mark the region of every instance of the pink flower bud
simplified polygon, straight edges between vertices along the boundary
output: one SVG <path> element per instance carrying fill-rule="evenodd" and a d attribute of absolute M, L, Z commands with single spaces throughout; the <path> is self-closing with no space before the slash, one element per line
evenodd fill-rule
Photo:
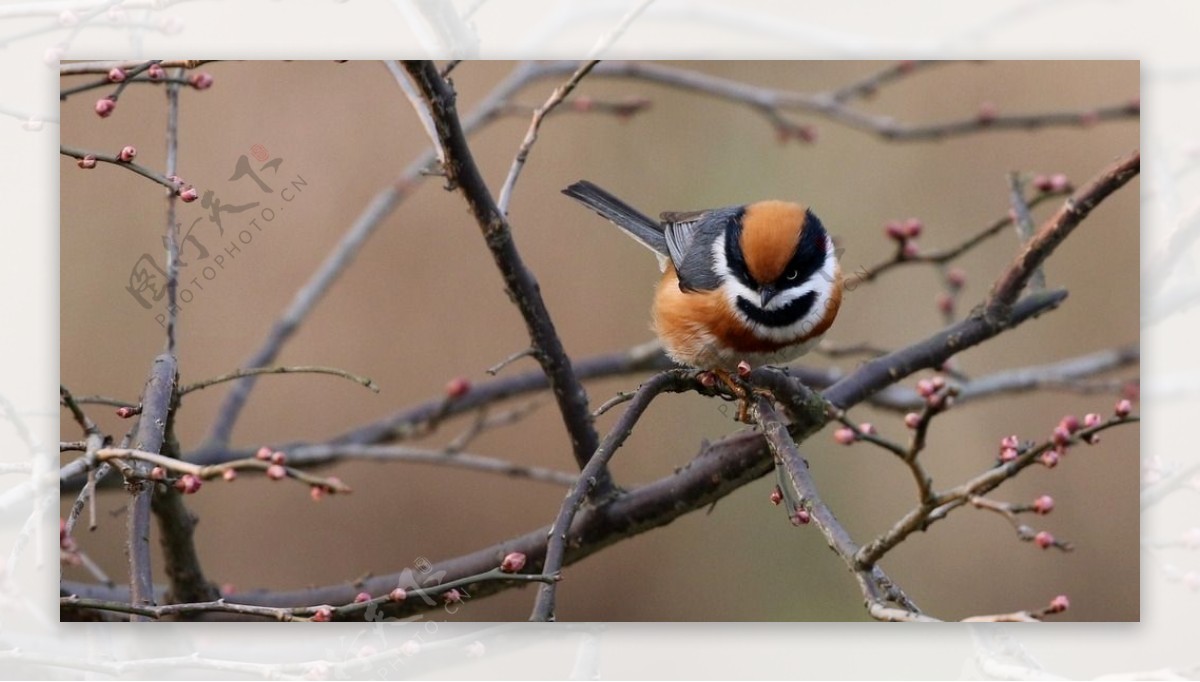
<path fill-rule="evenodd" d="M 1122 399 L 1115 406 L 1114 414 L 1119 418 L 1125 418 L 1132 412 L 1132 403 L 1127 399 Z"/>
<path fill-rule="evenodd" d="M 197 90 L 205 90 L 209 88 L 213 85 L 214 80 L 212 76 L 205 72 L 197 72 L 188 77 L 188 81 L 191 86 Z"/>
<path fill-rule="evenodd" d="M 1047 549 L 1055 544 L 1055 539 L 1053 535 L 1046 531 L 1039 531 L 1034 538 L 1034 543 L 1039 547 L 1043 549 Z"/>
<path fill-rule="evenodd" d="M 803 507 L 798 507 L 790 518 L 792 525 L 796 526 L 807 525 L 811 520 L 811 515 L 809 511 Z"/>
<path fill-rule="evenodd" d="M 844 445 L 849 445 L 853 443 L 857 440 L 857 436 L 852 429 L 844 427 L 837 429 L 834 433 L 834 440 L 838 443 Z"/>
<path fill-rule="evenodd" d="M 457 589 L 451 589 L 442 595 L 443 601 L 447 604 L 458 603 L 462 603 L 462 593 Z"/>
<path fill-rule="evenodd" d="M 903 225 L 898 221 L 892 221 L 885 223 L 884 232 L 888 238 L 898 242 L 903 242 L 905 239 L 905 233 Z"/>
<path fill-rule="evenodd" d="M 264 461 L 269 461 L 273 452 L 272 449 L 266 446 L 262 446 L 255 454 L 255 458 Z"/>
<path fill-rule="evenodd" d="M 466 378 L 460 377 L 453 378 L 446 384 L 445 391 L 446 395 L 450 398 L 459 398 L 467 394 L 471 388 L 471 384 Z"/>
<path fill-rule="evenodd" d="M 389 599 L 393 602 L 399 603 L 405 601 L 407 597 L 407 593 L 403 588 L 397 587 L 389 592 Z"/>
<path fill-rule="evenodd" d="M 1001 462 L 1005 463 L 1010 462 L 1018 458 L 1019 454 L 1018 450 L 1014 448 L 1003 448 L 1000 453 L 999 458 Z"/>
<path fill-rule="evenodd" d="M 90 154 L 86 155 L 77 162 L 78 166 L 83 169 L 93 169 L 97 164 L 97 158 L 93 155 Z M 127 408 L 120 408 L 117 413 L 120 414 L 120 409 L 129 409 Z"/>
<path fill-rule="evenodd" d="M 271 464 L 266 470 L 266 476 L 272 480 L 280 480 L 286 477 L 286 470 L 284 466 L 277 464 Z"/>
<path fill-rule="evenodd" d="M 923 229 L 923 225 L 922 221 L 914 217 L 906 220 L 903 224 L 903 232 L 905 237 L 912 239 L 919 237 Z"/>
<path fill-rule="evenodd" d="M 1066 430 L 1069 434 L 1073 434 L 1080 429 L 1081 425 L 1077 417 L 1073 415 L 1065 415 L 1060 421 L 1059 426 Z"/>
<path fill-rule="evenodd" d="M 865 434 L 871 435 L 875 435 L 877 432 L 876 428 L 870 422 L 865 422 L 859 425 L 859 431 Z"/>
<path fill-rule="evenodd" d="M 1050 181 L 1051 189 L 1056 192 L 1065 192 L 1071 190 L 1071 184 L 1069 179 L 1065 174 L 1059 173 L 1051 176 Z"/>
<path fill-rule="evenodd" d="M 354 603 L 363 603 L 371 600 L 370 594 L 364 591 L 357 594 L 354 599 Z"/>
<path fill-rule="evenodd" d="M 311 618 L 312 621 L 317 622 L 330 622 L 333 617 L 333 607 L 326 605 L 317 608 L 314 614 Z"/>
<path fill-rule="evenodd" d="M 1015 449 L 1019 447 L 1020 443 L 1018 436 L 1014 434 L 1001 439 L 1001 448 L 1011 448 Z"/>
<path fill-rule="evenodd" d="M 1083 425 L 1087 428 L 1091 428 L 1100 425 L 1103 420 L 1100 414 L 1094 413 L 1089 413 L 1085 415 Z"/>
<path fill-rule="evenodd" d="M 738 363 L 737 368 L 737 372 L 740 377 L 747 377 L 751 373 L 752 369 L 750 364 L 747 361 L 743 360 Z"/>
<path fill-rule="evenodd" d="M 126 406 L 122 406 L 116 410 L 116 414 L 119 418 L 126 419 L 136 415 L 139 412 L 134 408 Z M 93 166 L 94 164 L 94 157 L 93 159 Z"/>
<path fill-rule="evenodd" d="M 716 382 L 716 378 L 714 374 L 710 372 L 701 372 L 698 377 L 700 382 L 704 387 L 711 388 L 715 386 Z"/>
<path fill-rule="evenodd" d="M 201 487 L 202 483 L 199 478 L 191 474 L 185 474 L 175 481 L 174 487 L 183 494 L 195 494 Z"/>
<path fill-rule="evenodd" d="M 1039 174 L 1033 179 L 1032 183 L 1034 188 L 1042 192 L 1048 192 L 1052 190 L 1053 186 L 1050 176 L 1042 174 Z"/>
<path fill-rule="evenodd" d="M 1059 451 L 1051 450 L 1043 453 L 1040 457 L 1042 464 L 1048 468 L 1052 468 L 1056 467 L 1060 459 Z"/>
<path fill-rule="evenodd" d="M 1053 509 L 1055 504 L 1053 498 L 1048 495 L 1041 495 L 1033 502 L 1033 508 L 1036 513 L 1040 515 L 1044 515 L 1050 513 Z"/>
<path fill-rule="evenodd" d="M 921 418 L 920 414 L 913 412 L 905 414 L 904 423 L 908 429 L 916 429 L 920 423 Z"/>
<path fill-rule="evenodd" d="M 1061 425 L 1056 426 L 1052 433 L 1052 440 L 1056 446 L 1062 447 L 1067 445 L 1069 443 L 1071 436 L 1071 432 L 1065 427 Z"/>
<path fill-rule="evenodd" d="M 320 502 L 324 498 L 327 493 L 326 489 L 322 486 L 314 485 L 310 487 L 310 498 L 315 502 Z"/>
<path fill-rule="evenodd" d="M 166 469 L 160 466 L 156 466 L 151 469 L 149 477 L 153 480 L 157 481 L 161 481 L 165 479 L 167 474 Z"/>
<path fill-rule="evenodd" d="M 946 283 L 956 290 L 961 288 L 965 285 L 967 278 L 965 271 L 958 267 L 951 267 L 946 274 Z"/>
<path fill-rule="evenodd" d="M 281 451 L 274 451 L 270 456 L 269 461 L 273 464 L 281 465 L 286 463 L 286 454 Z"/>
<path fill-rule="evenodd" d="M 1068 597 L 1065 595 L 1058 595 L 1052 599 L 1047 610 L 1050 613 L 1061 613 L 1065 611 L 1071 606 Z"/>
<path fill-rule="evenodd" d="M 192 186 L 187 186 L 180 191 L 179 195 L 182 201 L 186 203 L 190 203 L 196 201 L 198 197 L 198 191 Z"/>
<path fill-rule="evenodd" d="M 772 504 L 777 506 L 782 502 L 783 498 L 783 494 L 781 489 L 777 484 L 773 489 L 771 493 L 769 498 Z"/>
<path fill-rule="evenodd" d="M 227 482 L 231 482 L 237 479 L 238 474 L 236 470 L 232 469 L 226 469 L 222 474 L 222 478 Z"/>
<path fill-rule="evenodd" d="M 519 552 L 513 552 L 508 554 L 504 557 L 500 566 L 500 570 L 505 573 L 517 573 L 526 565 L 526 555 Z"/>
<path fill-rule="evenodd" d="M 905 241 L 902 250 L 903 257 L 909 259 L 916 258 L 919 254 L 919 248 L 915 240 L 910 239 Z"/>
<path fill-rule="evenodd" d="M 95 113 L 102 118 L 107 118 L 116 109 L 116 101 L 109 97 L 98 99 L 95 105 Z"/>
<path fill-rule="evenodd" d="M 107 74 L 108 81 L 112 83 L 120 83 L 126 80 L 126 74 L 124 70 L 118 67 L 114 67 Z"/>
<path fill-rule="evenodd" d="M 917 386 L 916 390 L 921 397 L 927 398 L 935 393 L 936 389 L 932 381 L 928 379 L 922 379 L 917 382 Z"/>
<path fill-rule="evenodd" d="M 149 66 L 147 70 L 147 75 L 150 80 L 155 81 L 160 81 L 166 77 L 165 71 L 160 64 L 155 63 Z"/>
<path fill-rule="evenodd" d="M 137 156 L 137 151 L 135 147 L 131 145 L 126 145 L 120 150 L 118 157 L 121 162 L 130 162 Z"/>

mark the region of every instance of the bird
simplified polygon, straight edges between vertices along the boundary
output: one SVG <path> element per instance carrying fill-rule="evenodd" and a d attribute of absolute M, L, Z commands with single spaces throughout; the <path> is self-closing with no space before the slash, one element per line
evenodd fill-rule
<path fill-rule="evenodd" d="M 657 256 L 662 276 L 657 286 L 652 307 L 653 329 L 669 357 L 678 364 L 714 373 L 745 401 L 729 374 L 745 363 L 752 366 L 786 364 L 812 349 L 834 322 L 842 303 L 843 283 L 833 241 L 818 216 L 806 205 L 787 201 L 767 200 L 700 211 L 662 213 L 657 222 L 590 181 L 582 180 L 561 191 L 606 218 Z"/>

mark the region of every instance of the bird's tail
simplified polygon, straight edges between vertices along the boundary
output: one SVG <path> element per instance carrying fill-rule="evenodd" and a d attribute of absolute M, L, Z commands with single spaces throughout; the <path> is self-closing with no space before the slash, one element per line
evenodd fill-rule
<path fill-rule="evenodd" d="M 562 190 L 564 194 L 573 198 L 590 208 L 619 227 L 637 241 L 653 251 L 662 258 L 670 255 L 668 249 L 662 226 L 657 222 L 589 181 L 581 180 Z"/>

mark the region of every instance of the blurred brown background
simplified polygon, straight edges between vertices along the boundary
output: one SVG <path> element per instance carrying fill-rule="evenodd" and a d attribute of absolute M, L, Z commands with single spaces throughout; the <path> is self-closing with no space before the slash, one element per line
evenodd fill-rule
<path fill-rule="evenodd" d="M 926 222 L 925 249 L 952 245 L 1008 211 L 1007 171 L 1063 172 L 1079 183 L 1139 142 L 1134 121 L 1034 132 L 994 132 L 936 143 L 890 143 L 819 120 L 816 145 L 780 144 L 766 121 L 745 107 L 637 82 L 594 78 L 577 92 L 602 100 L 649 96 L 653 108 L 624 122 L 602 114 L 566 114 L 547 121 L 510 207 L 516 241 L 542 288 L 568 352 L 578 359 L 647 341 L 650 296 L 658 274 L 651 254 L 558 192 L 575 179 L 590 178 L 651 214 L 779 197 L 808 202 L 842 242 L 846 272 L 889 256 L 892 246 L 881 234 L 884 220 L 917 216 Z M 371 197 L 429 144 L 407 102 L 381 63 L 240 63 L 210 64 L 212 90 L 182 92 L 180 174 L 229 205 L 259 201 L 280 211 L 182 310 L 178 357 L 185 383 L 238 368 Z M 293 375 L 260 380 L 235 434 L 237 445 L 325 438 L 440 394 L 451 376 L 486 381 L 485 368 L 527 345 L 526 333 L 462 199 L 431 178 L 393 214 L 283 352 L 280 363 L 329 365 L 370 376 L 384 389 L 377 395 L 335 377 Z M 329 584 L 458 555 L 552 521 L 564 491 L 551 485 L 419 465 L 347 463 L 323 470 L 348 482 L 356 493 L 313 503 L 304 486 L 246 475 L 233 484 L 211 482 L 187 501 L 199 516 L 198 542 L 208 576 L 241 590 Z M 1054 471 L 1036 467 L 997 491 L 995 498 L 1022 503 L 1047 492 L 1059 503 L 1053 514 L 1029 521 L 1077 545 L 1070 555 L 1018 542 L 1009 524 L 988 511 L 962 510 L 889 554 L 883 566 L 926 611 L 944 618 L 1039 607 L 1060 592 L 1072 597 L 1071 620 L 1138 619 L 1138 427 L 1106 432 L 1099 446 L 1075 450 Z M 756 481 L 715 505 L 568 567 L 559 600 L 563 620 L 865 620 L 856 583 L 813 528 L 795 529 L 767 499 L 774 477 Z M 131 266 L 148 251 L 162 264 L 163 201 L 157 187 L 131 173 L 104 166 L 85 173 L 66 157 L 61 164 L 61 376 L 73 392 L 136 399 L 165 333 L 125 290 Z M 1138 197 L 1136 183 L 1106 202 L 1056 254 L 1047 267 L 1048 283 L 1072 291 L 1062 309 L 959 356 L 960 367 L 973 375 L 1056 360 L 1138 341 Z M 1067 110 L 1123 102 L 1139 92 L 1137 62 L 1010 62 L 943 65 L 887 89 L 863 106 L 910 123 L 972 117 L 985 99 L 1004 112 Z M 1110 411 L 1115 397 L 1041 393 L 971 403 L 937 420 L 924 460 L 941 488 L 988 468 L 1002 435 L 1045 439 L 1062 414 Z M 864 445 L 837 447 L 828 429 L 802 446 L 826 500 L 860 542 L 883 530 L 916 501 L 909 474 L 889 453 Z M 849 294 L 829 340 L 900 347 L 941 328 L 935 271 L 914 266 Z M 614 474 L 626 486 L 664 476 L 696 454 L 700 443 L 739 429 L 711 400 L 686 394 L 657 400 L 615 461 Z M 134 143 L 144 164 L 163 168 L 165 99 L 158 86 L 128 88 L 112 118 L 100 120 L 91 108 L 104 89 L 72 97 L 62 107 L 63 144 L 106 151 Z M 514 427 L 488 432 L 468 449 L 528 464 L 571 469 L 569 449 L 554 402 L 542 395 L 540 411 Z M 687 67 L 760 85 L 815 91 L 844 85 L 883 66 L 872 62 L 700 62 Z M 101 527 L 91 535 L 80 525 L 80 544 L 117 580 L 124 580 L 122 493 L 100 495 Z M 493 190 L 497 192 L 529 120 L 523 116 L 500 120 L 473 137 L 473 149 Z M 960 261 L 970 278 L 960 308 L 969 311 L 1016 250 L 1008 231 Z M 232 176 L 236 160 L 258 143 L 284 162 L 260 176 L 276 188 L 299 175 L 309 184 L 287 204 Z M 227 386 L 188 396 L 176 428 L 186 450 L 203 438 Z M 468 111 L 514 64 L 462 63 L 453 74 L 462 111 Z M 526 619 L 534 593 L 526 588 L 467 604 L 455 619 Z M 216 255 L 247 226 L 249 213 L 223 215 L 224 237 L 205 219 L 194 233 Z M 899 416 L 858 408 L 854 415 L 898 439 L 907 438 Z M 589 383 L 593 404 L 637 385 L 637 377 Z M 538 105 L 557 83 L 543 80 L 522 92 L 516 101 Z M 94 406 L 89 411 L 109 433 L 125 430 L 109 409 Z M 184 226 L 207 213 L 198 201 L 181 209 Z M 459 420 L 429 440 L 443 444 L 467 424 Z M 76 424 L 64 418 L 63 439 L 78 439 Z M 89 579 L 78 569 L 64 569 L 65 578 Z M 536 367 L 524 359 L 505 374 Z M 598 420 L 603 431 L 617 411 Z"/>

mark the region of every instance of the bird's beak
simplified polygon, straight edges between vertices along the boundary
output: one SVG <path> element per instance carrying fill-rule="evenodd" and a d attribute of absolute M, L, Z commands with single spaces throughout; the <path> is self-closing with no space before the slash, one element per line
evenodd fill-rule
<path fill-rule="evenodd" d="M 768 305 L 769 301 L 775 297 L 779 293 L 778 289 L 770 285 L 764 285 L 759 290 L 761 299 L 761 303 L 764 308 Z"/>

